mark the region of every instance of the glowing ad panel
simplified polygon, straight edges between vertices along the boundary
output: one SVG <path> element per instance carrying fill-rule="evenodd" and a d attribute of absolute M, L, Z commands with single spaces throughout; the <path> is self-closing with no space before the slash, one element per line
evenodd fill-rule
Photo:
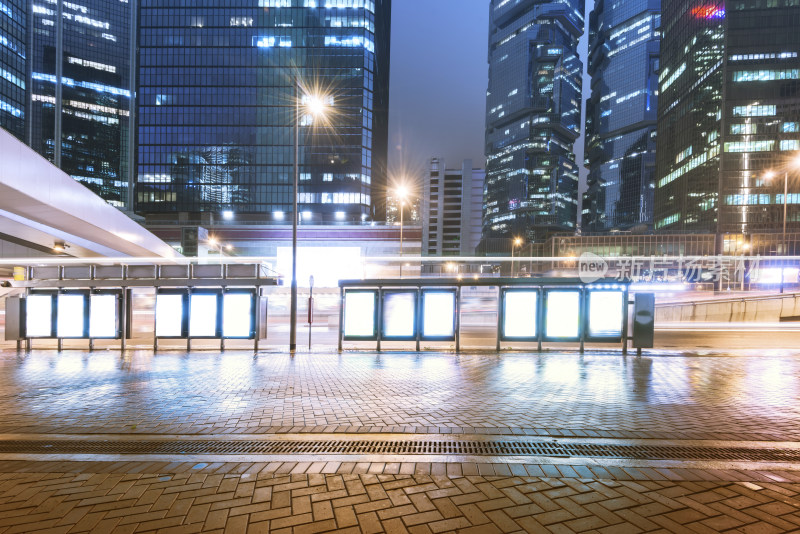
<path fill-rule="evenodd" d="M 546 337 L 551 338 L 574 339 L 579 337 L 580 313 L 580 292 L 576 291 L 550 291 L 547 296 L 546 307 Z"/>
<path fill-rule="evenodd" d="M 83 295 L 76 295 L 60 294 L 57 299 L 57 337 L 64 338 L 79 338 L 84 337 L 84 317 L 85 299 Z"/>
<path fill-rule="evenodd" d="M 251 294 L 239 293 L 228 293 L 223 296 L 223 321 L 222 325 L 224 337 L 235 338 L 250 338 L 253 312 L 252 302 L 253 298 Z"/>
<path fill-rule="evenodd" d="M 117 338 L 117 296 L 108 294 L 99 295 L 90 296 L 90 317 L 89 334 L 91 338 Z"/>
<path fill-rule="evenodd" d="M 193 294 L 190 296 L 189 337 L 204 337 L 209 338 L 216 337 L 217 315 L 217 300 L 218 296 L 214 294 Z"/>
<path fill-rule="evenodd" d="M 182 337 L 183 309 L 183 295 L 177 294 L 158 294 L 156 300 L 156 337 Z"/>
<path fill-rule="evenodd" d="M 345 315 L 344 336 L 354 338 L 370 338 L 375 336 L 375 292 L 354 292 L 350 291 L 345 293 Z"/>
<path fill-rule="evenodd" d="M 29 295 L 26 300 L 26 333 L 27 337 L 52 337 L 52 295 Z"/>
<path fill-rule="evenodd" d="M 383 335 L 387 338 L 413 338 L 416 334 L 415 324 L 416 314 L 416 295 L 413 293 L 406 292 L 404 293 L 386 293 L 384 298 L 383 311 Z"/>
<path fill-rule="evenodd" d="M 455 334 L 455 322 L 454 318 L 455 310 L 455 294 L 451 292 L 423 292 L 423 313 L 424 321 L 422 335 L 426 338 L 454 338 Z"/>
<path fill-rule="evenodd" d="M 538 295 L 536 291 L 509 291 L 504 294 L 504 307 L 503 311 L 504 317 L 504 337 L 509 338 L 535 338 L 537 334 L 537 299 Z"/>
<path fill-rule="evenodd" d="M 589 316 L 589 337 L 606 337 L 617 338 L 622 335 L 623 311 L 623 303 L 624 293 L 620 291 L 594 291 L 589 293 L 588 318 Z"/>

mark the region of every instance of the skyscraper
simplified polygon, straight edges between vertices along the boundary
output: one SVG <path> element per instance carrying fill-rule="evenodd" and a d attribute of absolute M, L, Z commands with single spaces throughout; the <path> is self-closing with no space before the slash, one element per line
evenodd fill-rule
<path fill-rule="evenodd" d="M 130 134 L 133 89 L 131 36 L 135 18 L 135 2 L 120 0 L 87 0 L 77 3 L 60 0 L 34 0 L 31 5 L 29 62 L 31 71 L 30 110 L 28 140 L 31 147 L 113 205 L 121 207 L 128 205 Z"/>
<path fill-rule="evenodd" d="M 547 1 L 543 0 L 492 0 L 490 6 L 489 59 L 489 85 L 487 95 L 486 143 L 487 169 L 483 238 L 524 237 L 531 240 L 542 239 L 549 233 L 575 230 L 578 195 L 578 166 L 572 149 L 580 131 L 581 113 L 582 65 L 577 52 L 578 41 L 583 32 L 584 0 Z"/>
<path fill-rule="evenodd" d="M 652 223 L 655 158 L 660 32 L 660 0 L 628 0 L 621 2 L 598 0 L 590 16 L 589 31 L 589 62 L 588 71 L 592 78 L 591 96 L 587 102 L 586 139 L 586 164 L 589 169 L 588 188 L 584 196 L 582 215 L 582 231 L 594 232 L 628 229 Z"/>
<path fill-rule="evenodd" d="M 660 80 L 655 218 L 655 229 L 747 234 L 752 232 L 780 230 L 783 218 L 783 171 L 788 169 L 788 162 L 800 149 L 800 33 L 796 29 L 800 14 L 800 5 L 792 0 L 728 3 L 728 9 L 722 1 L 679 0 L 665 3 L 663 14 L 662 70 Z M 797 226 L 799 197 L 797 181 L 790 181 L 788 224 Z M 768 168 L 780 172 L 780 184 L 764 179 Z"/>
<path fill-rule="evenodd" d="M 307 116 L 301 117 L 299 208 L 303 223 L 350 222 L 385 218 L 386 151 L 388 140 L 388 101 L 390 0 L 231 0 L 223 5 L 179 0 L 143 0 L 140 6 L 138 120 L 137 210 L 155 219 L 212 217 L 228 210 L 236 221 L 265 222 L 291 220 L 294 153 L 295 89 L 297 79 L 307 86 L 324 88 L 331 113 L 323 125 Z"/>
<path fill-rule="evenodd" d="M 27 6 L 26 0 L 4 0 L 0 5 L 0 63 L 0 126 L 13 134 L 20 139 L 24 139 L 25 127 L 26 90 L 27 84 L 26 78 Z"/>
<path fill-rule="evenodd" d="M 433 158 L 430 162 L 429 172 L 424 185 L 424 199 L 422 221 L 422 254 L 428 256 L 473 256 L 480 242 L 482 210 L 485 173 L 483 169 L 473 168 L 472 160 L 463 160 L 460 168 L 448 169 L 444 160 L 439 158 Z"/>

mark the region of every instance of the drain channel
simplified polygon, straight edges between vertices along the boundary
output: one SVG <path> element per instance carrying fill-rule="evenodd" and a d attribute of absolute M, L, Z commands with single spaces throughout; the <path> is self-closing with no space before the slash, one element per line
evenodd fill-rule
<path fill-rule="evenodd" d="M 651 460 L 723 460 L 761 462 L 800 462 L 800 450 L 786 449 L 769 449 L 642 445 L 629 445 L 509 441 L 414 441 L 410 440 L 368 441 L 323 440 L 317 441 L 187 441 L 65 441 L 20 441 L 0 441 L 0 453 L 50 454 L 165 455 L 239 455 L 252 454 L 275 455 L 429 455 L 584 457 Z"/>

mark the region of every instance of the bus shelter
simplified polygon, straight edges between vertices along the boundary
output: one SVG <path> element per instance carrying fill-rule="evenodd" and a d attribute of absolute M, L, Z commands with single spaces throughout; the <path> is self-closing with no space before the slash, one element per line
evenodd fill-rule
<path fill-rule="evenodd" d="M 463 288 L 480 286 L 496 288 L 497 323 L 496 328 L 496 349 L 516 343 L 536 343 L 539 351 L 544 343 L 578 344 L 582 351 L 586 342 L 620 344 L 627 350 L 629 282 L 599 280 L 589 284 L 577 278 L 520 278 L 460 279 L 422 278 L 393 280 L 348 280 L 340 282 L 340 311 L 338 347 L 341 352 L 345 341 L 375 341 L 377 350 L 381 350 L 381 341 L 401 341 L 414 342 L 418 352 L 423 341 L 454 342 L 456 351 L 461 350 L 461 305 Z"/>
<path fill-rule="evenodd" d="M 16 340 L 18 348 L 23 340 L 30 351 L 32 341 L 39 339 L 56 339 L 60 351 L 64 339 L 87 339 L 91 351 L 95 340 L 119 340 L 121 350 L 125 350 L 126 340 L 131 338 L 132 303 L 131 288 L 151 288 L 155 290 L 154 330 L 153 347 L 158 350 L 159 339 L 185 339 L 189 351 L 193 339 L 218 340 L 223 351 L 226 339 L 253 340 L 257 352 L 260 340 L 266 339 L 266 321 L 267 303 L 263 288 L 277 285 L 277 279 L 262 276 L 259 266 L 254 264 L 192 264 L 188 265 L 74 266 L 29 267 L 25 281 L 14 284 L 27 289 L 24 296 L 7 298 L 5 340 Z"/>

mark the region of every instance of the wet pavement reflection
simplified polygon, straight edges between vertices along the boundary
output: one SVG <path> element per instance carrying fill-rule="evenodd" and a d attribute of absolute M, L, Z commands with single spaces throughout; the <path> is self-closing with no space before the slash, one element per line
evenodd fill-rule
<path fill-rule="evenodd" d="M 397 353 L 302 354 L 292 358 L 282 353 L 194 353 L 134 351 L 128 352 L 35 351 L 28 355 L 7 351 L 0 354 L 0 432 L 73 433 L 265 433 L 290 431 L 341 432 L 348 431 L 546 433 L 569 430 L 579 435 L 627 434 L 643 437 L 794 440 L 800 433 L 800 357 L 788 353 L 718 356 L 662 354 L 639 357 L 610 354 L 478 354 L 472 355 Z"/>

